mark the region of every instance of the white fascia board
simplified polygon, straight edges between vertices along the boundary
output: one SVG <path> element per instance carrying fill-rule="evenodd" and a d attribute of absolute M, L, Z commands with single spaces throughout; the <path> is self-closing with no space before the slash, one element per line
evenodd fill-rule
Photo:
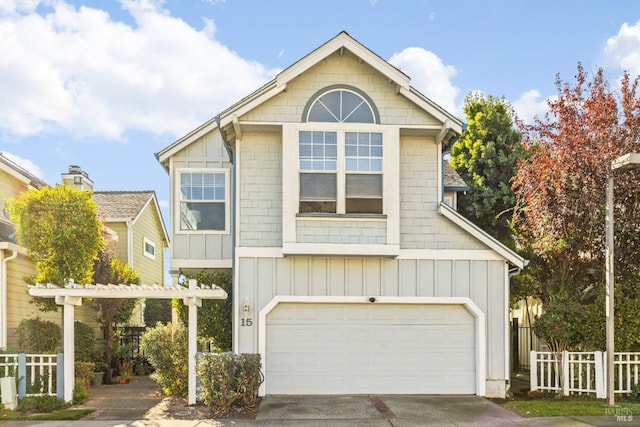
<path fill-rule="evenodd" d="M 324 244 L 320 243 L 316 244 L 308 243 L 283 243 L 283 255 L 313 255 L 336 256 L 361 256 L 365 257 L 369 256 L 378 257 L 397 257 L 400 252 L 400 245 L 394 245 L 358 244 Z"/>
<path fill-rule="evenodd" d="M 25 247 L 9 242 L 0 242 L 0 250 L 9 250 L 16 251 L 18 254 L 23 255 L 28 255 L 28 251 Z"/>
<path fill-rule="evenodd" d="M 451 123 L 451 129 L 460 135 L 462 132 L 462 122 L 456 117 L 452 115 L 441 107 L 412 88 L 404 89 L 406 88 L 400 88 L 400 94 L 404 96 L 427 112 L 432 115 L 443 123 L 446 123 L 448 119 Z"/>
<path fill-rule="evenodd" d="M 181 268 L 198 269 L 228 269 L 232 268 L 232 259 L 192 259 L 172 258 L 170 261 L 171 268 L 176 270 Z"/>
<path fill-rule="evenodd" d="M 438 212 L 446 218 L 450 220 L 454 223 L 502 256 L 505 259 L 515 266 L 521 269 L 525 267 L 528 263 L 528 260 L 526 260 L 508 248 L 464 217 L 459 213 L 444 203 L 440 202 Z"/>
<path fill-rule="evenodd" d="M 271 85 L 260 93 L 257 92 L 240 103 L 219 115 L 221 120 L 220 125 L 223 129 L 227 124 L 232 124 L 234 120 L 244 115 L 278 94 L 286 90 L 286 85 L 278 86 Z"/>
<path fill-rule="evenodd" d="M 342 32 L 283 71 L 276 76 L 277 86 L 284 85 L 335 52 L 342 48 L 348 50 L 378 71 L 398 86 L 407 90 L 410 88 L 409 77 L 401 71 L 358 42 L 346 33 Z"/>

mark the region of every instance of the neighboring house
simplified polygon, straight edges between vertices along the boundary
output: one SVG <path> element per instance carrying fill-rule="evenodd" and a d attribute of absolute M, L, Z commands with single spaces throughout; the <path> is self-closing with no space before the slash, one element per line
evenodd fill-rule
<path fill-rule="evenodd" d="M 462 132 L 462 122 L 410 86 L 409 77 L 343 32 L 278 74 L 272 81 L 156 154 L 160 164 L 168 171 L 171 184 L 170 270 L 192 273 L 205 269 L 233 270 L 233 339 L 235 352 L 261 353 L 265 379 L 260 394 L 472 394 L 504 398 L 509 382 L 509 279 L 526 265 L 526 261 L 455 212 L 455 194 L 465 183 L 452 181 L 445 185 L 443 155 Z"/>
<path fill-rule="evenodd" d="M 98 208 L 98 215 L 106 227 L 116 233 L 113 240 L 117 240 L 117 256 L 138 272 L 140 283 L 164 285 L 164 252 L 168 245 L 169 240 L 156 195 L 154 191 L 94 191 L 93 184 L 88 175 L 78 166 L 73 165 L 69 167 L 68 173 L 62 174 L 62 182 L 66 185 L 71 185 L 80 189 L 93 191 L 92 198 Z M 130 321 L 135 324 L 145 324 L 142 315 L 142 310 L 137 310 Z"/>
<path fill-rule="evenodd" d="M 16 198 L 23 192 L 30 189 L 40 189 L 48 184 L 0 153 L 0 204 L 2 211 L 0 218 L 0 351 L 17 352 L 19 348 L 17 330 L 20 320 L 31 318 L 39 318 L 52 321 L 61 324 L 62 315 L 61 310 L 54 312 L 41 312 L 33 302 L 27 292 L 28 287 L 23 277 L 36 275 L 35 267 L 28 256 L 27 249 L 18 243 L 15 225 L 10 221 L 9 216 L 4 207 L 5 200 Z M 77 309 L 77 320 L 96 325 L 94 321 L 95 315 L 92 309 L 85 305 Z"/>

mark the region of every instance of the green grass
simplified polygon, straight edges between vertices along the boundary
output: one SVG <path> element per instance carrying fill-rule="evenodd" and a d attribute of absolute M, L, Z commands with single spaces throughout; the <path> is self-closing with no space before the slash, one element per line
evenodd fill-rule
<path fill-rule="evenodd" d="M 11 411 L 3 409 L 0 409 L 0 421 L 46 421 L 69 420 L 78 420 L 93 412 L 93 409 L 61 409 L 46 413 L 32 414 L 15 411 Z"/>
<path fill-rule="evenodd" d="M 525 400 L 513 400 L 502 403 L 502 406 L 524 417 L 543 417 L 566 416 L 615 416 L 616 414 L 625 415 L 640 415 L 640 403 L 630 402 L 619 402 L 613 407 L 609 407 L 604 400 L 579 400 L 563 399 L 559 400 L 541 399 L 527 399 Z"/>

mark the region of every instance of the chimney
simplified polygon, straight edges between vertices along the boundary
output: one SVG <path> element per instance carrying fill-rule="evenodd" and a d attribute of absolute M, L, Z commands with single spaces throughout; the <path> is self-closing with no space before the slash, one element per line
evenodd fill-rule
<path fill-rule="evenodd" d="M 62 184 L 65 185 L 74 187 L 81 190 L 86 190 L 93 191 L 93 182 L 85 171 L 82 171 L 81 167 L 77 165 L 70 165 L 67 173 L 62 173 Z"/>

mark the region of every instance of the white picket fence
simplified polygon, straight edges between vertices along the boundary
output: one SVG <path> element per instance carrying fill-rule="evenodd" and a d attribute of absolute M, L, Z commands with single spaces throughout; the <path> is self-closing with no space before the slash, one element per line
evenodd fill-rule
<path fill-rule="evenodd" d="M 606 352 L 562 352 L 559 358 L 557 353 L 531 351 L 530 356 L 530 391 L 549 391 L 560 392 L 564 395 L 579 394 L 593 394 L 598 398 L 606 398 L 607 371 L 606 366 Z M 621 352 L 614 354 L 614 394 L 628 394 L 636 384 L 640 383 L 640 353 Z"/>
<path fill-rule="evenodd" d="M 62 354 L 28 354 L 21 353 L 17 354 L 0 354 L 0 377 L 13 377 L 16 379 L 18 395 L 21 397 L 39 395 L 52 395 L 60 397 L 62 386 L 58 387 L 57 384 L 62 384 Z"/>

